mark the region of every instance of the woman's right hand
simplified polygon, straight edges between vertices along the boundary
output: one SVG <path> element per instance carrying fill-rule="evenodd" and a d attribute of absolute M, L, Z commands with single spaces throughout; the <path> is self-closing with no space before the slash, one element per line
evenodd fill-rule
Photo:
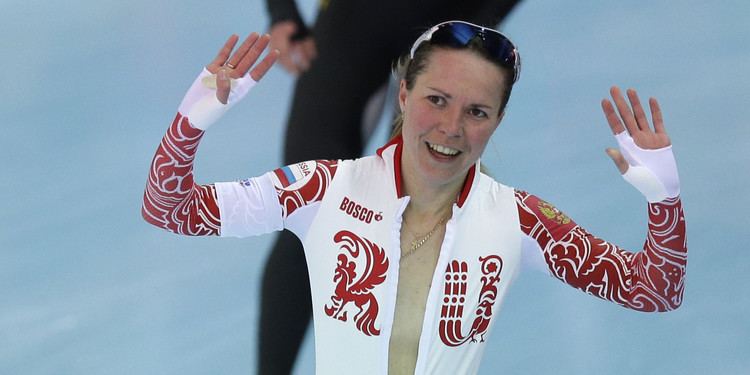
<path fill-rule="evenodd" d="M 239 37 L 235 35 L 230 36 L 211 63 L 207 65 L 193 83 L 180 104 L 179 111 L 182 115 L 186 116 L 193 127 L 201 130 L 205 130 L 216 121 L 230 108 L 244 97 L 249 91 L 267 72 L 274 64 L 278 58 L 279 52 L 275 50 L 268 53 L 259 61 L 260 56 L 267 50 L 270 38 L 268 34 L 261 36 L 257 33 L 251 33 L 235 51 Z"/>
<path fill-rule="evenodd" d="M 247 37 L 236 51 L 232 52 L 239 38 L 237 35 L 230 36 L 215 58 L 206 68 L 209 72 L 216 75 L 216 97 L 221 103 L 226 104 L 230 95 L 232 79 L 242 79 L 247 77 L 248 73 L 250 78 L 257 83 L 275 63 L 279 55 L 279 50 L 274 50 L 268 53 L 260 62 L 256 64 L 259 58 L 269 45 L 270 35 L 266 34 L 262 36 L 254 32 Z"/>

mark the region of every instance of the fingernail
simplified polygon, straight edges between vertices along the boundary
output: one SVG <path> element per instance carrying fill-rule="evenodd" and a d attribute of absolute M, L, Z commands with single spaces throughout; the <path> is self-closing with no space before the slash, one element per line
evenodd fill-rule
<path fill-rule="evenodd" d="M 226 80 L 228 79 L 228 75 L 226 69 L 220 69 L 217 76 L 219 80 Z"/>

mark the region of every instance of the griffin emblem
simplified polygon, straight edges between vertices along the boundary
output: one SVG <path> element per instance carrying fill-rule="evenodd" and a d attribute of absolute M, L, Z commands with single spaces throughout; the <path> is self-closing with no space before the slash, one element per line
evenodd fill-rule
<path fill-rule="evenodd" d="M 376 244 L 349 231 L 340 231 L 334 235 L 334 242 L 340 246 L 341 252 L 337 258 L 337 265 L 334 272 L 333 282 L 336 283 L 334 294 L 331 298 L 331 304 L 324 306 L 325 313 L 329 316 L 344 322 L 348 320 L 346 305 L 352 302 L 358 310 L 354 317 L 354 321 L 358 330 L 368 336 L 378 336 L 380 332 L 375 325 L 379 309 L 378 301 L 372 293 L 373 289 L 384 282 L 389 263 L 383 249 Z"/>

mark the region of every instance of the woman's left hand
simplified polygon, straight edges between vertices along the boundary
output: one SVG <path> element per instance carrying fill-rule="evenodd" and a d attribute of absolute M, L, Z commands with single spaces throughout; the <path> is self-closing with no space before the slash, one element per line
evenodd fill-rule
<path fill-rule="evenodd" d="M 606 151 L 626 180 L 637 188 L 651 202 L 656 202 L 679 195 L 679 181 L 676 164 L 672 153 L 671 142 L 666 132 L 660 107 L 655 98 L 649 98 L 649 105 L 654 128 L 649 123 L 636 91 L 632 89 L 627 90 L 629 105 L 618 87 L 614 86 L 609 90 L 615 105 L 607 99 L 602 100 L 601 105 L 608 123 L 621 149 L 608 148 Z"/>
<path fill-rule="evenodd" d="M 638 147 L 647 150 L 659 149 L 669 146 L 671 142 L 665 130 L 661 110 L 656 98 L 648 98 L 653 121 L 653 130 L 650 126 L 635 89 L 628 89 L 627 94 L 631 107 L 625 100 L 618 86 L 614 86 L 609 90 L 617 109 L 617 114 L 610 100 L 603 99 L 601 105 L 612 132 L 617 136 L 623 133 L 627 128 L 627 133 Z M 626 172 L 629 164 L 618 150 L 610 148 L 606 150 L 622 174 Z"/>

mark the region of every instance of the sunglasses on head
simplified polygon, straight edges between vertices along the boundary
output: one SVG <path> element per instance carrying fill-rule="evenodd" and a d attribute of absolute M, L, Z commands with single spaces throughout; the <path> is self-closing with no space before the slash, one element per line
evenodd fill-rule
<path fill-rule="evenodd" d="M 513 69 L 514 73 L 513 82 L 514 84 L 520 76 L 521 65 L 520 56 L 515 45 L 509 39 L 499 32 L 493 29 L 484 27 L 463 21 L 448 21 L 435 25 L 421 35 L 415 42 L 410 51 L 410 58 L 413 59 L 417 50 L 423 43 L 428 41 L 436 45 L 447 45 L 457 47 L 466 47 L 474 40 L 480 40 L 482 46 L 491 58 L 503 65 Z"/>

